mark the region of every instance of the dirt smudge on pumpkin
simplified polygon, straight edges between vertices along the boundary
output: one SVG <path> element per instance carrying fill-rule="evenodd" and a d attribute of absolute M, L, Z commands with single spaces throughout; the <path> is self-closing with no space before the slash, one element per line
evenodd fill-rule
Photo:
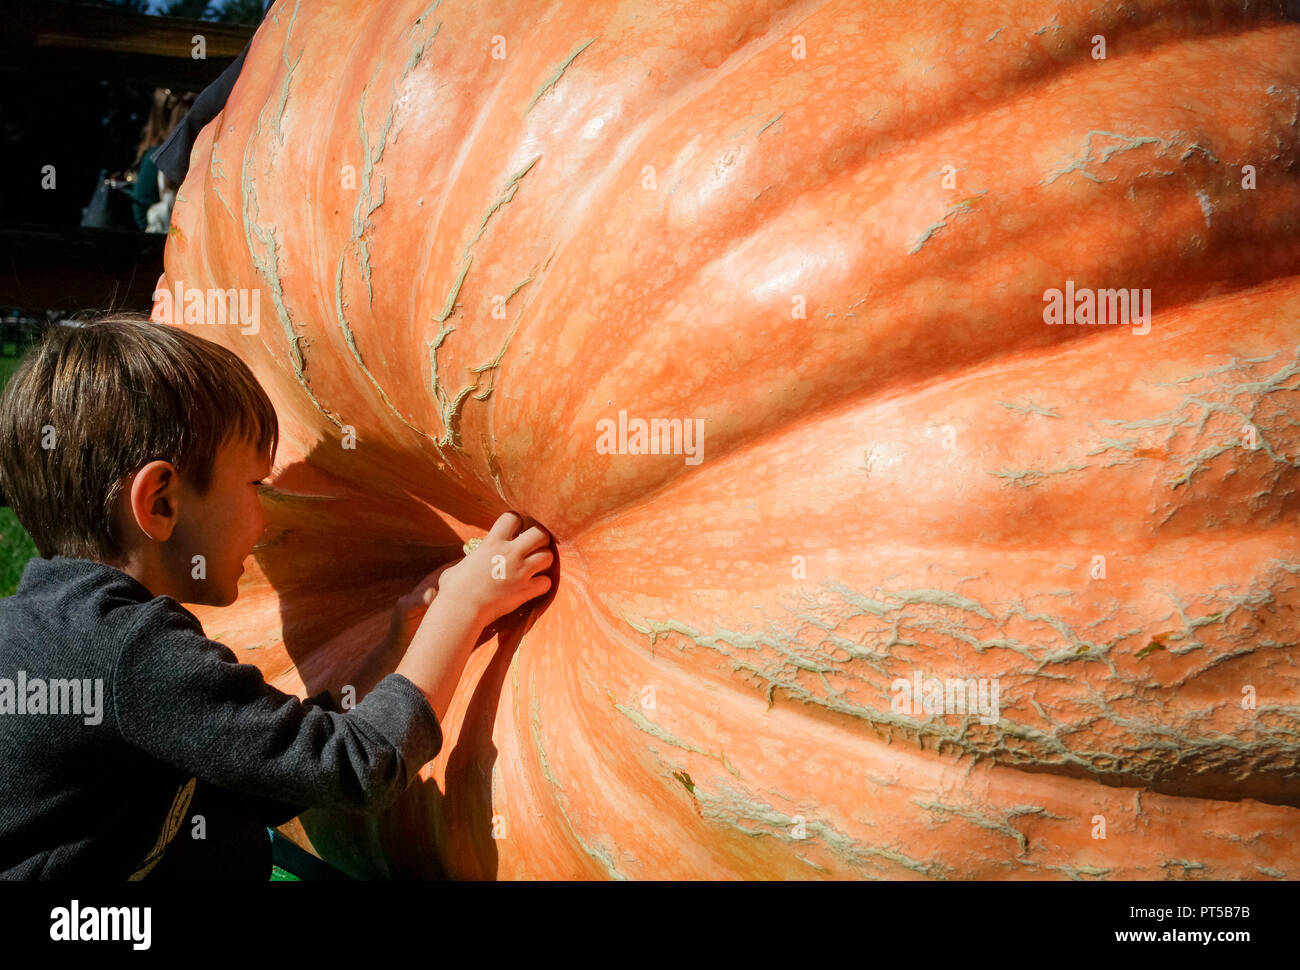
<path fill-rule="evenodd" d="M 1151 639 L 1149 643 L 1135 654 L 1136 659 L 1143 659 L 1152 653 L 1158 650 L 1166 650 L 1167 648 L 1165 641 L 1169 638 L 1175 636 L 1175 631 L 1169 631 L 1157 634 Z"/>
<path fill-rule="evenodd" d="M 682 770 L 675 770 L 672 774 L 686 789 L 691 796 L 693 809 L 699 817 L 703 819 L 703 814 L 696 793 L 694 784 L 686 771 Z"/>

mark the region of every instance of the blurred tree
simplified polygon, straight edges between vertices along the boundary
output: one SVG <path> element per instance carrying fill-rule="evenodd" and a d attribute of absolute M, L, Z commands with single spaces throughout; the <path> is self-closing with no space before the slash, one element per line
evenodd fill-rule
<path fill-rule="evenodd" d="M 178 18 L 201 20 L 205 19 L 216 20 L 218 11 L 214 8 L 219 6 L 210 0 L 164 0 L 153 12 L 159 15 Z"/>
<path fill-rule="evenodd" d="M 70 3 L 114 7 L 141 14 L 242 24 L 255 26 L 261 22 L 265 4 L 263 0 L 66 0 Z"/>
<path fill-rule="evenodd" d="M 260 25 L 263 15 L 263 0 L 225 0 L 224 6 L 218 18 L 222 22 L 242 24 L 252 26 Z"/>
<path fill-rule="evenodd" d="M 150 14 L 150 0 L 68 0 L 66 1 L 75 4 L 114 7 L 141 14 Z"/>

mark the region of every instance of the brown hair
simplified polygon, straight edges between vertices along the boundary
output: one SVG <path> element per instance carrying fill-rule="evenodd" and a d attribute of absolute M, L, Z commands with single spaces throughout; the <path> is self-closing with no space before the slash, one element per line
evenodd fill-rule
<path fill-rule="evenodd" d="M 270 400 L 246 364 L 231 351 L 183 329 L 152 323 L 145 314 L 117 313 L 72 325 L 52 325 L 15 371 L 0 396 L 0 487 L 43 558 L 61 555 L 111 563 L 123 554 L 113 512 L 128 478 L 151 460 L 168 460 L 201 496 L 209 492 L 216 452 L 236 434 L 273 458 L 278 444 L 278 421 Z"/>
<path fill-rule="evenodd" d="M 138 171 L 146 153 L 161 145 L 186 116 L 196 98 L 195 94 L 188 92 L 178 95 L 168 88 L 154 88 L 150 113 L 141 131 L 141 138 L 131 170 Z M 174 188 L 178 187 L 164 174 L 165 185 Z"/>
<path fill-rule="evenodd" d="M 178 94 L 167 88 L 155 88 L 152 96 L 150 112 L 141 130 L 141 139 L 138 145 L 133 167 L 137 167 L 146 152 L 161 145 L 187 114 L 196 98 L 190 91 Z"/>

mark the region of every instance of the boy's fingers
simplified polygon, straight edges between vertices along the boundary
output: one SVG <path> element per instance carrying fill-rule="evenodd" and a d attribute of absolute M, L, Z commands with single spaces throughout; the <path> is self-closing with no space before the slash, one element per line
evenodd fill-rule
<path fill-rule="evenodd" d="M 496 520 L 488 534 L 488 536 L 508 541 L 512 539 L 522 522 L 522 518 L 516 512 L 510 511 L 504 513 Z"/>
<path fill-rule="evenodd" d="M 519 535 L 514 541 L 518 543 L 525 553 L 531 552 L 541 546 L 550 546 L 551 536 L 539 526 L 533 526 Z"/>
<path fill-rule="evenodd" d="M 539 551 L 535 552 L 528 556 L 524 561 L 525 570 L 530 573 L 547 569 L 551 565 L 554 560 L 553 554 L 548 546 Z"/>

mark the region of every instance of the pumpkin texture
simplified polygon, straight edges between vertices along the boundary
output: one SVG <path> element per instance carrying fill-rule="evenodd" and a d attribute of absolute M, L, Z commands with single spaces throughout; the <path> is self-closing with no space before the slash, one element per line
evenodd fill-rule
<path fill-rule="evenodd" d="M 1203 0 L 580 4 L 278 1 L 257 34 L 225 111 L 201 132 L 176 204 L 160 287 L 183 294 L 170 321 L 234 349 L 266 386 L 282 422 L 267 528 L 229 609 L 195 609 L 208 632 L 289 692 L 340 688 L 383 634 L 393 601 L 513 508 L 555 535 L 559 576 L 550 603 L 474 651 L 443 722 L 444 748 L 394 807 L 374 817 L 310 810 L 301 821 L 315 851 L 355 875 L 477 878 L 1082 879 L 1300 879 L 1300 542 L 1296 539 L 1300 449 L 1300 31 L 1277 3 Z M 223 324 L 184 294 L 218 289 L 257 294 L 258 326 Z M 1080 291 L 1124 290 L 1134 295 L 1123 322 L 1088 323 Z M 639 422 L 678 422 L 684 437 L 645 454 Z"/>

